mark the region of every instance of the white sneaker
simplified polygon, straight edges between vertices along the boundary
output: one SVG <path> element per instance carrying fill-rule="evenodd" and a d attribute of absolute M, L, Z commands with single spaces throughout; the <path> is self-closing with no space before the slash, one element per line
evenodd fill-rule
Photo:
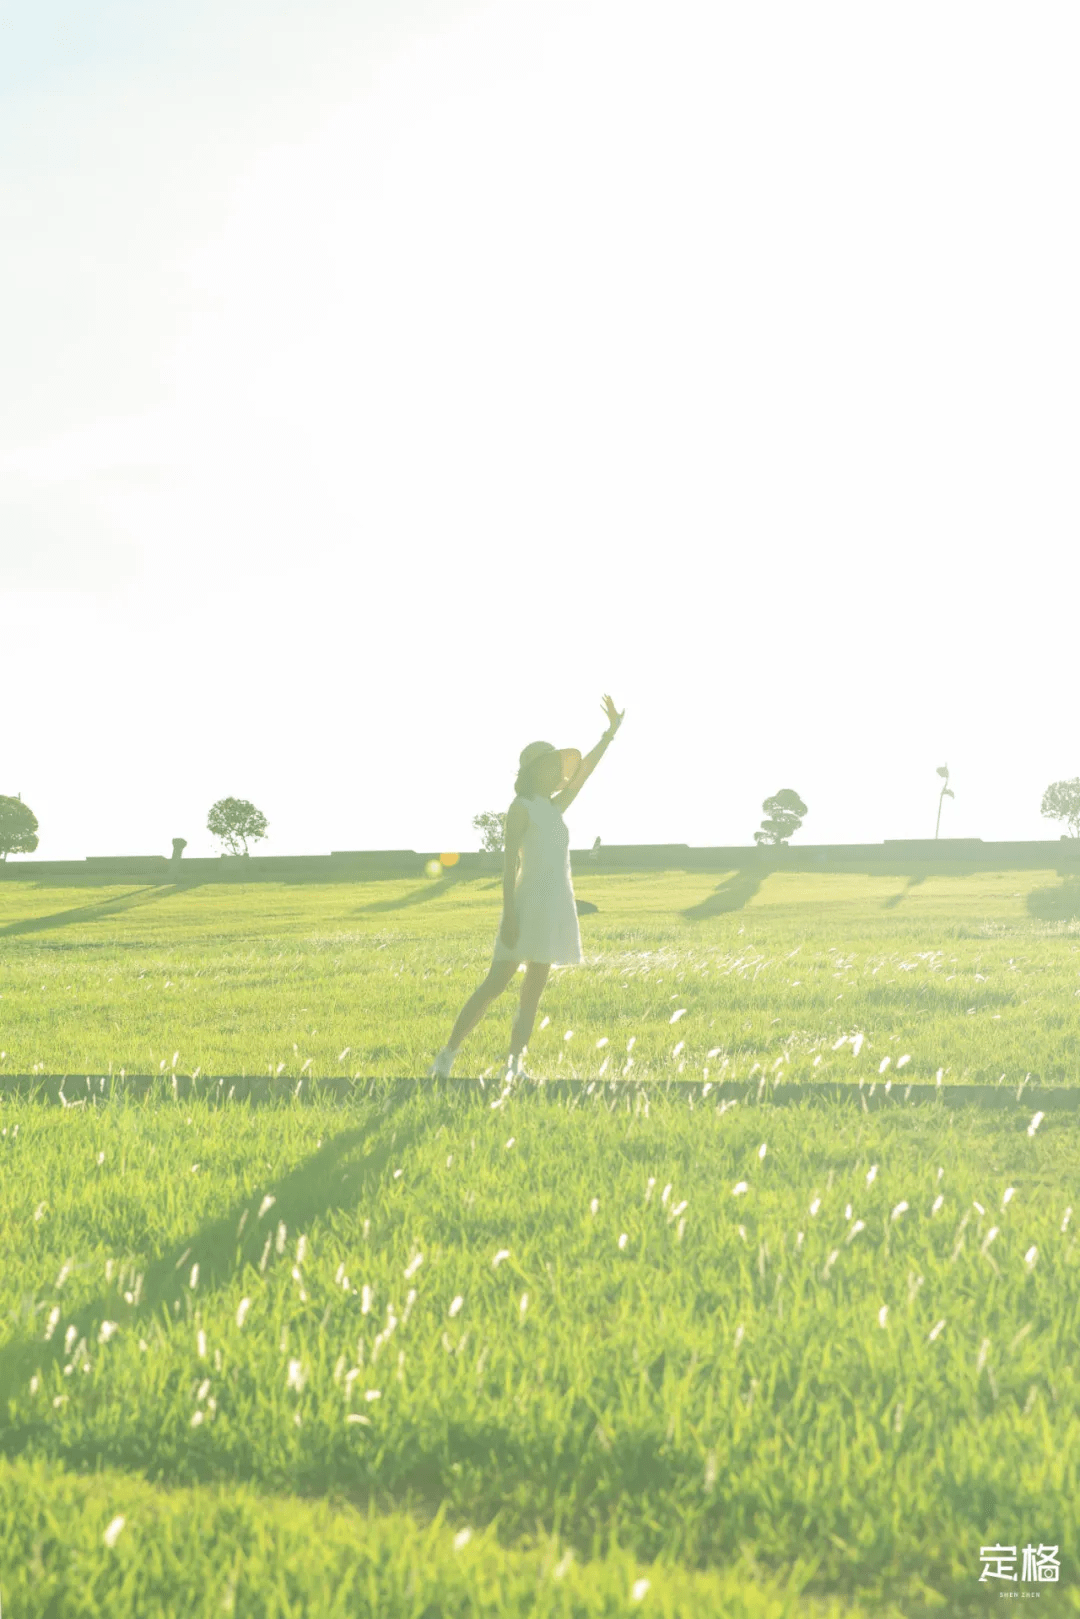
<path fill-rule="evenodd" d="M 428 1075 L 428 1079 L 449 1078 L 451 1067 L 458 1053 L 445 1046 L 437 1054 Z"/>

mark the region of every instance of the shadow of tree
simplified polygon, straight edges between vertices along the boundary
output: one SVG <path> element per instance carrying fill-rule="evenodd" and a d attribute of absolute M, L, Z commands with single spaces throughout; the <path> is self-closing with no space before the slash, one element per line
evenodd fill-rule
<path fill-rule="evenodd" d="M 740 910 L 750 901 L 759 890 L 768 872 L 768 868 L 754 869 L 743 868 L 735 872 L 722 883 L 713 894 L 695 905 L 683 908 L 679 914 L 690 920 L 699 920 Z"/>
<path fill-rule="evenodd" d="M 1030 915 L 1040 920 L 1070 920 L 1080 917 L 1080 878 L 1065 879 L 1059 886 L 1034 889 L 1027 896 L 1026 905 Z"/>
<path fill-rule="evenodd" d="M 899 905 L 910 889 L 924 882 L 926 873 L 908 876 L 907 887 L 886 900 L 882 908 L 894 908 Z"/>
<path fill-rule="evenodd" d="M 373 901 L 359 907 L 349 914 L 353 916 L 394 911 L 423 903 L 440 896 L 456 886 L 465 883 L 473 884 L 478 891 L 485 892 L 502 887 L 502 878 L 479 882 L 475 876 L 464 875 L 448 875 L 440 879 L 426 881 L 423 886 L 400 898 Z M 590 901 L 576 901 L 578 914 L 597 911 L 598 907 Z"/>
<path fill-rule="evenodd" d="M 373 901 L 357 908 L 349 914 L 354 916 L 395 911 L 423 903 L 440 896 L 458 884 L 476 880 L 465 875 L 459 876 L 451 874 L 439 879 L 425 879 L 422 885 L 411 893 L 399 898 Z"/>
<path fill-rule="evenodd" d="M 186 1283 L 193 1265 L 199 1264 L 197 1300 L 228 1284 L 249 1263 L 260 1266 L 267 1243 L 282 1220 L 290 1232 L 304 1230 L 317 1218 L 337 1210 L 351 1210 L 372 1188 L 388 1164 L 392 1152 L 398 1158 L 417 1135 L 416 1127 L 391 1129 L 389 1119 L 417 1090 L 404 1084 L 390 1090 L 376 1106 L 373 1123 L 342 1131 L 268 1191 L 274 1202 L 260 1215 L 266 1193 L 255 1194 L 226 1214 L 180 1240 L 148 1263 L 132 1304 L 110 1291 L 63 1317 L 76 1329 L 72 1344 L 95 1344 L 103 1320 L 116 1320 L 118 1327 L 133 1327 L 153 1317 L 169 1322 L 193 1296 Z M 59 1328 L 51 1339 L 25 1337 L 13 1340 L 0 1349 L 0 1404 L 33 1375 L 72 1358 Z M 40 1424 L 0 1430 L 0 1453 L 13 1456 Z M 381 1138 L 355 1163 L 350 1156 L 381 1127 Z M 23 1302 L 22 1325 L 30 1324 L 30 1299 Z"/>
<path fill-rule="evenodd" d="M 186 889 L 201 886 L 197 883 L 178 883 L 167 885 L 149 885 L 132 893 L 110 900 L 82 906 L 40 917 L 17 921 L 0 927 L 0 937 L 4 937 L 49 930 L 99 920 L 170 896 Z"/>

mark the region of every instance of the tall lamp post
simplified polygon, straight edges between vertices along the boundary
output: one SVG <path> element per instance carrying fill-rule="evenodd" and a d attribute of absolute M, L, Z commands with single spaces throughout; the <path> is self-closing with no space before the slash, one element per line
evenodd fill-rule
<path fill-rule="evenodd" d="M 940 818 L 943 799 L 945 795 L 956 797 L 947 784 L 949 774 L 948 765 L 941 767 L 937 767 L 937 774 L 945 779 L 945 783 L 942 788 L 939 798 L 939 804 L 935 834 L 937 840 L 940 826 Z"/>

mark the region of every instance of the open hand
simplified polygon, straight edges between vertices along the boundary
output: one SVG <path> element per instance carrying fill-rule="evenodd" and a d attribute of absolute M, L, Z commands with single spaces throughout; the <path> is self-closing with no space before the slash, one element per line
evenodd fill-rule
<path fill-rule="evenodd" d="M 620 727 L 625 713 L 625 709 L 620 713 L 616 709 L 612 699 L 608 694 L 603 697 L 603 704 L 612 734 Z"/>

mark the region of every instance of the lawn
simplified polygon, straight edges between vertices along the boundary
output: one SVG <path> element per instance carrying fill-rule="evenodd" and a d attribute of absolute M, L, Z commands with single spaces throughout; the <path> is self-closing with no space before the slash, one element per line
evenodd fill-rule
<path fill-rule="evenodd" d="M 855 1078 L 876 1074 L 884 1058 L 908 1080 L 995 1083 L 1000 1078 L 1074 1084 L 1080 1063 L 1080 907 L 1053 903 L 1076 887 L 1045 872 L 934 876 L 913 884 L 897 877 L 785 874 L 721 877 L 675 872 L 579 878 L 577 892 L 600 907 L 580 919 L 584 962 L 550 972 L 530 1046 L 532 1065 L 580 1077 L 648 1077 L 709 1072 L 714 1079 L 782 1069 L 785 1077 Z M 146 1072 L 422 1076 L 488 966 L 501 908 L 501 881 L 443 881 L 66 889 L 0 882 L 0 1074 Z M 510 989 L 468 1039 L 454 1071 L 494 1076 L 505 1064 L 515 993 Z"/>
<path fill-rule="evenodd" d="M 786 1108 L 717 1103 L 710 1080 L 776 1071 L 790 1077 L 1077 1081 L 1080 926 L 1046 900 L 1058 880 L 1031 872 L 924 880 L 782 874 L 755 884 L 681 873 L 588 877 L 575 885 L 599 910 L 580 919 L 585 963 L 551 973 L 530 1049 L 530 1068 L 604 1082 L 570 1096 L 501 1085 L 512 993 L 476 1029 L 457 1066 L 486 1084 L 415 1085 L 488 962 L 502 896 L 490 881 L 70 891 L 0 883 L 0 1073 L 162 1073 L 152 1096 L 53 1108 L 1 1090 L 0 1593 L 3 1613 L 23 1615 L 745 1615 L 750 1618 L 979 1613 L 1004 1595 L 1038 1597 L 1041 1615 L 1079 1612 L 1076 1181 L 1080 1147 L 1075 1114 L 924 1107 L 877 1112 L 814 1098 Z M 173 1098 L 177 1072 L 308 1074 L 316 1085 L 301 1098 L 262 1107 Z M 1015 1579 L 981 1581 L 983 1546 L 1016 1547 Z M 1037 1581 L 1020 1565 L 1025 1545 L 1057 1548 L 1058 1581 Z M 320 1095 L 319 1077 L 359 1074 L 347 1105 Z"/>

